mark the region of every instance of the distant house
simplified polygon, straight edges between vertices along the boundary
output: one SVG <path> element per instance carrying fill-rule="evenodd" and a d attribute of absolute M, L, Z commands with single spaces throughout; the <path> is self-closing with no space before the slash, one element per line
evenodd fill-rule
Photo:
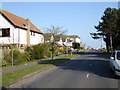
<path fill-rule="evenodd" d="M 39 43 L 43 43 L 44 41 L 44 37 L 42 31 L 39 30 L 35 25 L 31 23 L 29 19 L 26 19 L 19 16 L 17 16 L 11 13 L 4 10 L 0 9 L 0 45 L 4 45 L 2 46 L 13 44 L 17 45 L 19 47 L 23 47 L 27 45 L 34 45 Z"/>
<path fill-rule="evenodd" d="M 67 35 L 64 36 L 64 35 L 60 38 L 62 38 L 63 44 L 65 47 L 72 47 L 72 42 L 69 40 Z"/>
<path fill-rule="evenodd" d="M 72 47 L 72 43 L 75 42 L 80 43 L 80 37 L 76 35 L 60 35 L 60 37 L 58 41 L 58 43 L 62 45 L 63 43 L 63 45 L 68 47 Z"/>
<path fill-rule="evenodd" d="M 48 42 L 50 42 L 54 39 L 55 41 L 58 46 L 61 47 L 65 47 L 63 46 L 68 47 L 72 48 L 70 47 L 72 47 L 72 43 L 75 42 L 80 43 L 80 37 L 76 35 L 68 35 L 70 36 L 64 35 L 56 35 L 55 38 L 54 38 L 53 37 L 51 33 L 44 33 L 44 36 L 45 40 L 43 41 Z"/>
<path fill-rule="evenodd" d="M 52 42 L 54 38 L 51 33 L 45 33 L 43 34 L 44 38 L 44 41 L 45 43 L 50 42 Z"/>
<path fill-rule="evenodd" d="M 80 42 L 80 37 L 76 35 L 68 35 L 67 37 L 69 38 L 66 38 L 72 42 L 75 42 L 80 43 L 81 41 Z"/>

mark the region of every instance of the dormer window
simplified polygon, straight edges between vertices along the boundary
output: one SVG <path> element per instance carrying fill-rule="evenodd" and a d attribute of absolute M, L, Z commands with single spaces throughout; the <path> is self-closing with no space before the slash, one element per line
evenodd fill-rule
<path fill-rule="evenodd" d="M 26 24 L 23 24 L 24 27 L 27 28 Z"/>
<path fill-rule="evenodd" d="M 23 24 L 24 27 L 27 25 Z"/>

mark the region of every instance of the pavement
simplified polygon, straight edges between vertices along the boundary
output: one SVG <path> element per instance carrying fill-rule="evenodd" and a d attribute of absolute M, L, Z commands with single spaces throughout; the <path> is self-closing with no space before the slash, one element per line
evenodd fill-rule
<path fill-rule="evenodd" d="M 10 87 L 14 88 L 105 88 L 109 90 L 111 87 L 111 89 L 120 88 L 120 81 L 114 77 L 114 75 L 112 71 L 110 71 L 109 61 L 110 61 L 108 57 L 106 57 L 103 53 L 96 51 L 90 51 L 88 52 L 83 54 L 69 61 L 59 65 L 54 65 L 55 67 L 51 69 L 43 71 L 44 72 L 39 73 L 31 78 L 24 80 L 20 83 L 19 83 L 16 84 Z"/>
<path fill-rule="evenodd" d="M 5 69 L 0 70 L 0 75 L 2 72 L 2 74 L 14 71 L 26 68 L 32 66 L 43 63 L 47 61 L 51 60 L 51 58 L 43 60 L 41 60 L 36 62 L 32 62 L 28 64 L 18 65 L 20 66 L 15 66 Z M 55 59 L 65 56 L 67 54 L 65 54 L 58 56 L 54 57 L 54 59 Z"/>

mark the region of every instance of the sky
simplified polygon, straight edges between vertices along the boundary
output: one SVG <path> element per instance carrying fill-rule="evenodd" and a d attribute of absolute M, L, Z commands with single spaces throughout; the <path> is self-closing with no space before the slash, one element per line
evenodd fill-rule
<path fill-rule="evenodd" d="M 76 35 L 80 36 L 81 40 L 82 43 L 87 47 L 89 46 L 95 48 L 99 48 L 101 45 L 101 41 L 99 40 L 95 40 L 91 38 L 90 33 L 92 32 L 96 32 L 96 30 L 94 27 L 96 24 L 97 26 L 100 20 L 101 22 L 101 16 L 102 16 L 104 12 L 107 7 L 116 8 L 118 8 L 118 3 L 116 2 L 2 2 L 2 9 L 3 9 L 21 17 L 30 19 L 31 22 L 35 25 L 42 31 L 44 32 L 45 31 L 44 28 L 49 28 L 51 25 L 56 26 L 61 26 L 66 30 L 67 28 L 67 35 Z M 103 41 L 102 43 L 103 47 L 105 47 L 105 43 Z"/>

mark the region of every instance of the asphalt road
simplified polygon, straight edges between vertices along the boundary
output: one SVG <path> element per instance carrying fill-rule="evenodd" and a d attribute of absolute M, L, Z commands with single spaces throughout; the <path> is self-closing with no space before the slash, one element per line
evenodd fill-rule
<path fill-rule="evenodd" d="M 44 73 L 40 74 L 39 75 L 35 77 L 31 77 L 31 81 L 30 79 L 26 82 L 22 83 L 15 87 L 26 88 L 118 88 L 119 86 L 119 80 L 114 78 L 114 76 L 112 72 L 110 70 L 109 64 L 109 60 L 108 58 L 103 55 L 105 54 L 103 54 L 98 51 L 92 51 L 94 50 L 90 51 L 81 55 L 78 57 L 63 64 L 56 66 L 57 67 Z"/>

